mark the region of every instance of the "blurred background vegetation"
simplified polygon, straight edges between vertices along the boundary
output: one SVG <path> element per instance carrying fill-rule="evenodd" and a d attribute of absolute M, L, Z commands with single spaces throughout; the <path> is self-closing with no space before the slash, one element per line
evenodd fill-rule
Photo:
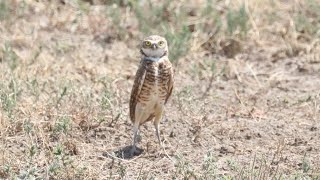
<path fill-rule="evenodd" d="M 280 33 L 281 38 L 290 41 L 288 37 L 292 40 L 298 40 L 303 39 L 309 41 L 314 37 L 319 37 L 319 14 L 320 6 L 318 0 L 308 0 L 286 4 L 285 2 L 269 0 L 247 1 L 226 1 L 218 0 L 178 1 L 163 0 L 163 1 L 144 0 L 140 1 L 130 0 L 60 0 L 48 6 L 48 16 L 39 20 L 40 25 L 48 29 L 52 29 L 65 27 L 73 33 L 85 32 L 94 34 L 97 37 L 107 42 L 114 40 L 128 41 L 133 39 L 140 39 L 145 36 L 152 34 L 159 34 L 165 36 L 169 41 L 171 48 L 171 60 L 176 61 L 182 56 L 188 54 L 190 48 L 197 48 L 201 47 L 214 53 L 221 53 L 229 57 L 233 57 L 244 49 L 242 47 L 246 45 L 245 41 L 262 41 L 260 34 L 270 27 L 277 26 L 273 31 L 275 33 Z M 15 0 L 11 1 L 0 0 L 0 19 L 7 24 L 14 23 L 16 19 L 22 19 L 33 15 L 29 13 L 42 8 L 42 3 L 35 1 L 30 1 L 26 0 L 22 1 Z M 57 17 L 53 14 L 57 14 L 61 11 L 63 13 L 69 13 L 68 17 Z M 85 28 L 82 23 L 86 23 Z M 54 21 L 52 18 L 58 18 Z"/>

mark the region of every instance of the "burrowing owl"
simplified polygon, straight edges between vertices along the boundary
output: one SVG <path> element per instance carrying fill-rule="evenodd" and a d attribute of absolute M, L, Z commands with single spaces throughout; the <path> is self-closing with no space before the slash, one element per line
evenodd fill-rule
<path fill-rule="evenodd" d="M 168 47 L 166 39 L 160 36 L 156 35 L 152 35 L 144 39 L 141 45 L 140 51 L 142 56 L 141 60 L 140 65 L 136 73 L 135 79 L 131 94 L 130 103 L 130 118 L 133 124 L 134 137 L 133 138 L 133 145 L 130 153 L 133 155 L 136 151 L 136 147 L 137 137 L 140 125 L 144 124 L 145 122 L 153 120 L 156 132 L 157 137 L 161 146 L 162 144 L 160 138 L 159 128 L 159 124 L 164 110 L 164 106 L 167 102 L 172 92 L 173 86 L 173 69 L 171 64 L 168 58 Z"/>

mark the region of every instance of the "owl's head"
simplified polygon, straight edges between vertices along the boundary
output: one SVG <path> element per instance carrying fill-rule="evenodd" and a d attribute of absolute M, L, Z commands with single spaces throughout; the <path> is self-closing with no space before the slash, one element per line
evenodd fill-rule
<path fill-rule="evenodd" d="M 167 55 L 168 55 L 168 47 L 167 42 L 165 38 L 157 35 L 152 35 L 147 37 L 142 41 L 141 48 L 141 53 L 147 57 L 159 58 L 164 56 Z"/>

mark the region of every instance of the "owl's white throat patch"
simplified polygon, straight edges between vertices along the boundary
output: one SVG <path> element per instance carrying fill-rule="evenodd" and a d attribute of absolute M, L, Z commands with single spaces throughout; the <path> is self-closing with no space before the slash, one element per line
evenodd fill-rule
<path fill-rule="evenodd" d="M 153 61 L 154 62 L 158 62 L 159 61 L 161 57 L 144 57 L 145 60 Z"/>
<path fill-rule="evenodd" d="M 167 51 L 163 51 L 163 48 L 162 50 L 156 49 L 158 50 L 142 49 L 141 48 L 141 52 L 144 56 L 143 59 L 146 60 L 152 61 L 155 62 L 159 61 L 161 58 L 167 54 Z"/>
<path fill-rule="evenodd" d="M 160 48 L 155 49 L 147 48 L 143 48 L 141 49 L 143 53 L 143 54 L 149 57 L 161 57 L 164 53 L 165 50 Z"/>

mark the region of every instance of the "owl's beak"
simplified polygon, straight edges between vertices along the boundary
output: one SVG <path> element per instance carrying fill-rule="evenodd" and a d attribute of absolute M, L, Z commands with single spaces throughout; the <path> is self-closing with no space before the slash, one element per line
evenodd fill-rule
<path fill-rule="evenodd" d="M 157 46 L 156 44 L 152 44 L 151 48 L 154 50 L 158 47 Z"/>

